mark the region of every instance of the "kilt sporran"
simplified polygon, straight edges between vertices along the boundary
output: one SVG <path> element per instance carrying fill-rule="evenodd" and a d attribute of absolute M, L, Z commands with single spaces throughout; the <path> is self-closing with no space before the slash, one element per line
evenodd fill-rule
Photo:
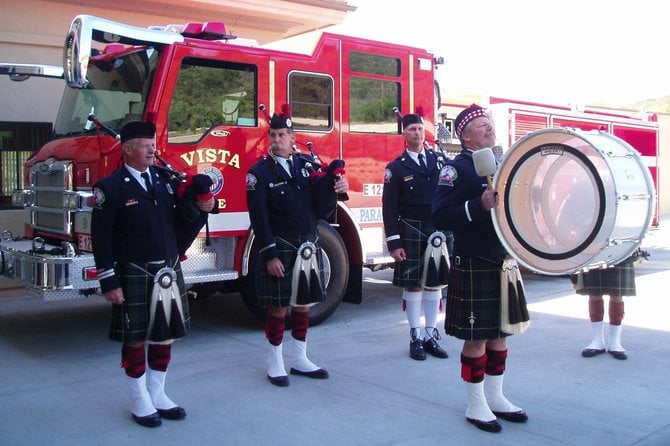
<path fill-rule="evenodd" d="M 446 238 L 445 234 L 439 231 L 434 231 L 428 238 L 423 260 L 423 271 L 420 284 L 421 287 L 430 290 L 440 290 L 447 286 L 448 280 L 448 274 L 450 266 L 449 261 L 449 253 L 447 247 Z"/>
<path fill-rule="evenodd" d="M 501 282 L 501 327 L 501 331 L 508 334 L 522 334 L 530 327 L 530 321 L 523 282 L 516 260 L 509 258 L 503 261 L 500 278 Z"/>

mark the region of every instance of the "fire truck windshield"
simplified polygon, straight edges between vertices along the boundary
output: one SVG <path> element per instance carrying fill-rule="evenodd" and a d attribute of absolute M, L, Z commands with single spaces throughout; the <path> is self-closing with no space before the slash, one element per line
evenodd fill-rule
<path fill-rule="evenodd" d="M 159 57 L 159 50 L 155 48 L 135 48 L 124 54 L 117 54 L 112 57 L 104 54 L 91 57 L 87 73 L 87 88 L 66 88 L 62 99 L 55 126 L 56 136 L 64 136 L 85 133 L 92 128 L 88 116 L 92 113 L 102 123 L 118 132 L 125 123 L 142 118 Z"/>

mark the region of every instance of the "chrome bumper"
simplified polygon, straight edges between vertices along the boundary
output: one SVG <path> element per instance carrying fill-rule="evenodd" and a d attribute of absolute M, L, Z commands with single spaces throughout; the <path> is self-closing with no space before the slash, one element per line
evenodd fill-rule
<path fill-rule="evenodd" d="M 62 247 L 45 244 L 39 240 L 13 240 L 1 239 L 0 244 L 0 275 L 4 278 L 17 281 L 26 287 L 27 292 L 38 296 L 47 301 L 80 298 L 99 288 L 99 280 L 85 280 L 83 274 L 84 268 L 95 266 L 92 254 L 75 255 L 74 249 L 69 249 L 72 245 L 66 244 Z"/>

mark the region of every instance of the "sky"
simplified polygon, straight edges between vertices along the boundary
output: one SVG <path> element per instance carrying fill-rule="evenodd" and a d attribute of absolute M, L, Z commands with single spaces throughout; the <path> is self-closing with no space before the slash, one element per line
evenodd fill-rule
<path fill-rule="evenodd" d="M 500 97 L 559 105 L 601 105 L 621 107 L 643 100 L 670 95 L 670 77 L 667 72 L 670 65 L 669 31 L 670 19 L 665 13 L 664 3 L 656 0 L 459 0 L 348 0 L 358 10 L 349 13 L 343 24 L 327 29 L 329 31 L 424 48 L 445 59 L 445 64 L 439 67 L 437 74 L 444 97 L 476 95 Z"/>

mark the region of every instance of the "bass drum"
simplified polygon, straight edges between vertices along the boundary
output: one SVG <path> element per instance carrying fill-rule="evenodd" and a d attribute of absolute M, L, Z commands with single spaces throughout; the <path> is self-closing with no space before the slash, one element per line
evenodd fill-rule
<path fill-rule="evenodd" d="M 565 129 L 543 129 L 528 134 L 516 142 L 505 154 L 494 179 L 494 186 L 499 193 L 499 206 L 492 211 L 494 225 L 498 236 L 509 253 L 521 264 L 533 271 L 549 275 L 563 275 L 616 264 L 630 256 L 639 246 L 651 224 L 655 207 L 655 188 L 649 169 L 644 165 L 638 152 L 623 140 L 608 133 L 593 131 L 587 132 Z"/>

